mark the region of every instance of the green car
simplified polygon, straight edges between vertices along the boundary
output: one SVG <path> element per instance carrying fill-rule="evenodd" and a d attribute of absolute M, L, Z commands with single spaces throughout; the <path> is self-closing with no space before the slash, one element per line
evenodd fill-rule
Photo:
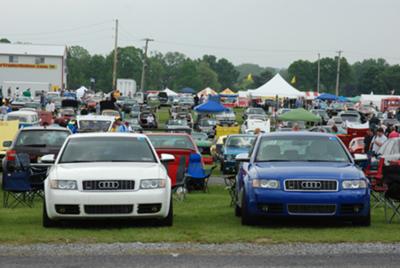
<path fill-rule="evenodd" d="M 198 132 L 193 132 L 192 134 L 192 138 L 193 138 L 199 150 L 202 155 L 209 155 L 210 153 L 210 148 L 212 144 L 212 142 L 208 139 L 208 135 L 206 133 Z"/>

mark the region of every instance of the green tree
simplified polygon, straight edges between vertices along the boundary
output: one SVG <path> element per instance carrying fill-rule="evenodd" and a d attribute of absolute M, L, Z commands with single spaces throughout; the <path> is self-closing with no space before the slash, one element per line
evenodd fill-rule
<path fill-rule="evenodd" d="M 217 59 L 214 55 L 204 55 L 202 59 L 202 61 L 206 62 L 211 69 L 218 75 L 218 81 L 222 87 L 223 88 L 232 87 L 236 83 L 240 73 L 236 70 L 234 65 L 226 59 L 222 58 L 218 60 Z"/>
<path fill-rule="evenodd" d="M 288 73 L 290 81 L 293 77 L 296 77 L 296 82 L 293 86 L 299 89 L 304 91 L 309 90 L 313 90 L 316 86 L 316 80 L 317 74 L 314 69 L 314 63 L 311 62 L 306 60 L 297 60 L 290 65 L 288 69 Z"/>
<path fill-rule="evenodd" d="M 273 78 L 274 74 L 270 71 L 266 69 L 259 75 L 254 75 L 253 77 L 253 81 L 252 88 L 257 88 L 261 86 L 267 82 L 271 79 Z"/>
<path fill-rule="evenodd" d="M 384 71 L 382 76 L 386 86 L 386 91 L 382 93 L 389 94 L 391 90 L 395 90 L 395 94 L 400 94 L 400 65 L 392 65 L 394 66 L 390 66 Z"/>
<path fill-rule="evenodd" d="M 386 86 L 384 76 L 384 72 L 389 66 L 384 59 L 369 59 L 354 63 L 352 67 L 354 74 L 356 90 L 355 95 L 358 94 L 366 93 L 368 94 L 373 91 L 375 93 L 384 93 L 386 90 Z"/>
<path fill-rule="evenodd" d="M 9 39 L 5 38 L 0 38 L 0 43 L 11 43 L 11 41 Z"/>
<path fill-rule="evenodd" d="M 67 80 L 69 88 L 75 89 L 83 85 L 88 87 L 90 83 L 87 69 L 90 61 L 91 57 L 89 53 L 85 48 L 78 46 L 73 46 L 68 49 L 67 56 L 67 60 L 66 60 L 68 71 L 68 75 Z"/>
<path fill-rule="evenodd" d="M 197 72 L 198 78 L 201 84 L 200 83 L 200 88 L 210 87 L 214 89 L 217 89 L 221 87 L 220 83 L 218 81 L 218 76 L 216 72 L 210 68 L 208 64 L 204 62 L 200 61 L 197 65 Z"/>

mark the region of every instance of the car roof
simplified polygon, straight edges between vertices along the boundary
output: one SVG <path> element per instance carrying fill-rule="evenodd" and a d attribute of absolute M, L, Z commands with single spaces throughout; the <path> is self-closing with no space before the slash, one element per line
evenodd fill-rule
<path fill-rule="evenodd" d="M 336 135 L 328 133 L 315 132 L 303 131 L 297 131 L 281 132 L 277 131 L 279 132 L 274 132 L 262 134 L 261 133 L 262 137 L 285 137 L 289 136 L 298 137 L 303 136 L 324 137 L 336 137 Z"/>
<path fill-rule="evenodd" d="M 10 112 L 7 114 L 5 115 L 38 115 L 38 113 L 37 112 L 29 111 L 12 111 L 14 112 Z"/>
<path fill-rule="evenodd" d="M 141 138 L 147 138 L 146 135 L 137 133 L 126 133 L 110 132 L 102 133 L 99 132 L 95 133 L 78 133 L 70 136 L 69 138 L 72 139 L 88 137 L 122 137 Z"/>

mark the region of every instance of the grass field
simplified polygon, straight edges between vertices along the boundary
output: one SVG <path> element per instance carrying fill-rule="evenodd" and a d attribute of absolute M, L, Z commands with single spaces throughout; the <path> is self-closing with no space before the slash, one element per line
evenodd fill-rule
<path fill-rule="evenodd" d="M 78 242 L 82 243 L 113 242 L 189 242 L 212 243 L 250 242 L 259 243 L 314 242 L 396 242 L 400 241 L 400 227 L 399 223 L 386 224 L 383 215 L 383 208 L 379 208 L 372 211 L 372 226 L 359 228 L 341 224 L 329 225 L 316 221 L 307 224 L 299 223 L 288 223 L 270 224 L 252 227 L 241 226 L 240 219 L 234 216 L 233 208 L 229 206 L 230 198 L 223 186 L 212 186 L 209 193 L 192 193 L 188 195 L 186 200 L 182 202 L 174 201 L 175 217 L 174 227 L 145 227 L 141 224 L 128 225 L 120 223 L 116 224 L 106 221 L 96 224 L 86 222 L 82 227 L 75 224 L 53 229 L 42 228 L 41 221 L 42 206 L 39 200 L 34 208 L 20 208 L 10 209 L 0 208 L 0 243 L 22 244 L 33 243 L 67 243 Z"/>

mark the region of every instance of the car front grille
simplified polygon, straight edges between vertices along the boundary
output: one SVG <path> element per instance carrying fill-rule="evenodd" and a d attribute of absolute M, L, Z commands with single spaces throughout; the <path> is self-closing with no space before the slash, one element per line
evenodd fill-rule
<path fill-rule="evenodd" d="M 308 179 L 306 180 L 296 179 L 285 180 L 285 191 L 337 191 L 338 189 L 338 182 L 335 180 L 318 180 Z"/>
<path fill-rule="evenodd" d="M 86 214 L 129 214 L 133 212 L 133 205 L 84 205 L 84 210 Z"/>
<path fill-rule="evenodd" d="M 331 215 L 335 214 L 336 210 L 336 205 L 332 204 L 290 204 L 287 206 L 288 212 L 289 214 L 310 215 Z"/>
<path fill-rule="evenodd" d="M 111 191 L 130 190 L 134 190 L 135 186 L 135 181 L 133 180 L 94 180 L 90 181 L 83 181 L 83 190 L 86 191 Z"/>

